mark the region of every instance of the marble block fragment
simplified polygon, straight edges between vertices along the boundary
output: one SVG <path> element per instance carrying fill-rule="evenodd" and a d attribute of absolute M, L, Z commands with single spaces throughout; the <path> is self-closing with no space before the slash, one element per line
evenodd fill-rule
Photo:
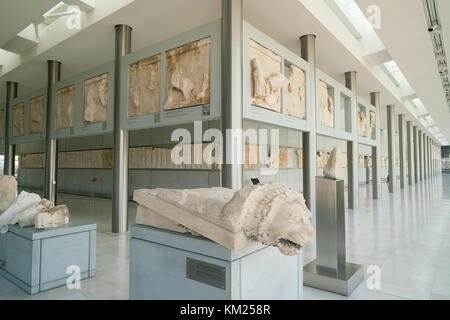
<path fill-rule="evenodd" d="M 364 113 L 363 112 L 359 112 L 358 115 L 358 132 L 359 136 L 364 137 L 368 137 L 367 126 L 366 121 L 366 117 Z"/>
<path fill-rule="evenodd" d="M 41 201 L 37 203 L 25 210 L 19 213 L 11 220 L 9 224 L 12 225 L 19 224 L 19 226 L 23 228 L 23 227 L 34 226 L 35 224 L 35 218 L 37 214 L 41 212 L 49 209 L 54 207 L 53 203 L 46 199 L 42 199 Z"/>
<path fill-rule="evenodd" d="M 130 66 L 129 77 L 129 84 L 130 88 L 129 97 L 129 105 L 128 116 L 133 117 L 157 113 L 160 112 L 160 93 L 161 89 L 160 82 L 161 55 L 156 55 L 142 60 Z"/>
<path fill-rule="evenodd" d="M 210 62 L 211 38 L 206 38 L 174 49 L 166 52 L 166 94 L 167 96 L 164 107 L 164 111 L 188 107 L 210 103 Z"/>
<path fill-rule="evenodd" d="M 325 82 L 321 81 L 320 82 L 320 121 L 321 125 L 329 127 L 334 128 L 334 103 L 328 92 L 328 86 Z"/>
<path fill-rule="evenodd" d="M 289 70 L 289 81 L 285 96 L 286 103 L 285 104 L 285 113 L 289 116 L 302 119 L 306 119 L 306 89 L 305 74 L 303 70 L 294 65 L 290 65 Z"/>
<path fill-rule="evenodd" d="M 21 103 L 12 107 L 13 115 L 13 124 L 12 133 L 13 137 L 23 136 L 24 134 L 24 103 Z"/>
<path fill-rule="evenodd" d="M 29 127 L 29 133 L 32 134 L 42 133 L 43 131 L 43 123 L 44 111 L 44 96 L 41 96 L 30 100 L 29 104 L 30 104 Z"/>
<path fill-rule="evenodd" d="M 250 41 L 251 85 L 251 104 L 257 106 L 281 113 L 281 89 L 287 87 L 289 82 L 287 78 L 281 74 L 281 67 L 282 57 L 269 50 L 252 40 Z"/>
<path fill-rule="evenodd" d="M 14 219 L 16 215 L 28 209 L 37 203 L 39 203 L 41 200 L 40 196 L 36 194 L 25 192 L 27 191 L 22 191 L 10 204 L 6 210 L 0 215 L 0 233 L 6 233 L 8 230 L 8 226 L 10 222 Z"/>
<path fill-rule="evenodd" d="M 323 173 L 325 178 L 340 180 L 343 178 L 342 161 L 342 155 L 340 149 L 336 146 L 332 151 L 330 156 L 326 164 L 323 169 Z"/>
<path fill-rule="evenodd" d="M 16 198 L 17 192 L 17 180 L 12 176 L 4 175 L 0 175 L 0 211 L 2 211 L 6 210 L 11 202 Z"/>
<path fill-rule="evenodd" d="M 106 73 L 90 79 L 89 79 L 84 82 L 84 93 L 85 95 L 84 100 L 84 123 L 87 124 L 101 123 L 107 121 L 108 109 L 108 74 Z"/>
<path fill-rule="evenodd" d="M 54 228 L 69 223 L 69 213 L 68 209 L 66 205 L 60 205 L 55 207 L 44 210 L 38 213 L 35 218 L 35 229 L 41 229 Z"/>
<path fill-rule="evenodd" d="M 181 225 L 232 250 L 238 250 L 246 246 L 249 240 L 258 241 L 266 245 L 277 246 L 282 254 L 290 256 L 297 255 L 303 251 L 303 245 L 314 238 L 314 230 L 311 223 L 311 213 L 307 208 L 302 194 L 295 191 L 282 183 L 271 182 L 263 184 L 248 186 L 238 191 L 225 188 L 218 188 L 183 190 L 165 189 L 135 190 L 133 199 L 140 204 L 176 223 Z"/>
<path fill-rule="evenodd" d="M 75 84 L 67 87 L 57 90 L 56 95 L 56 129 L 73 128 L 74 125 L 73 120 L 73 116 L 75 93 Z"/>
<path fill-rule="evenodd" d="M 328 156 L 326 152 L 317 152 L 317 167 L 320 168 L 324 168 L 327 163 L 328 160 Z"/>

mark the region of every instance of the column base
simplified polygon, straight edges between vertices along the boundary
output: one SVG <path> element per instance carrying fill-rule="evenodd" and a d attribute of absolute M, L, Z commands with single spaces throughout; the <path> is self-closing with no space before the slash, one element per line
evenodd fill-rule
<path fill-rule="evenodd" d="M 349 296 L 364 279 L 364 273 L 362 265 L 351 263 L 346 263 L 346 276 L 342 278 L 338 277 L 332 277 L 320 274 L 317 270 L 317 260 L 315 260 L 304 266 L 303 271 L 303 277 L 304 285 L 310 287 L 335 293 L 346 296 Z"/>

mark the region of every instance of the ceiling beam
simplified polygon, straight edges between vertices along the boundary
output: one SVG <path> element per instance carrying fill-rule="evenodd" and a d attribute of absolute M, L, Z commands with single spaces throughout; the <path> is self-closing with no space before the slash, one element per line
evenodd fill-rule
<path fill-rule="evenodd" d="M 69 5 L 71 5 L 78 6 L 82 12 L 88 13 L 89 12 L 95 9 L 95 1 L 93 0 L 64 0 L 65 3 Z"/>

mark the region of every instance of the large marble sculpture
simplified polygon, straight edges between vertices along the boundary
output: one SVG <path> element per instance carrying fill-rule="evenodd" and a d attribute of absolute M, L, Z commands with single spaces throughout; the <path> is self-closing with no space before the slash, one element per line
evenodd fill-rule
<path fill-rule="evenodd" d="M 140 61 L 130 66 L 129 77 L 130 94 L 129 109 L 128 113 L 129 117 L 140 116 L 160 112 L 160 89 L 161 91 L 160 81 L 161 55 L 156 55 Z"/>
<path fill-rule="evenodd" d="M 278 55 L 251 40 L 250 45 L 251 73 L 251 104 L 257 106 L 278 112 L 281 112 L 281 89 L 287 87 L 289 83 L 288 79 L 281 74 L 281 56 Z"/>
<path fill-rule="evenodd" d="M 163 110 L 170 110 L 198 105 L 206 104 L 210 104 L 210 52 L 211 38 L 207 38 L 191 43 L 169 51 L 166 54 L 166 92 L 167 96 Z"/>
<path fill-rule="evenodd" d="M 35 220 L 35 229 L 41 229 L 54 228 L 59 226 L 64 225 L 69 223 L 69 212 L 67 206 L 63 205 L 58 206 L 46 209 L 37 213 Z"/>
<path fill-rule="evenodd" d="M 56 129 L 73 128 L 73 116 L 75 93 L 75 86 L 71 84 L 71 86 L 61 89 L 56 92 Z"/>
<path fill-rule="evenodd" d="M 15 199 L 17 192 L 17 180 L 12 176 L 4 175 L 0 175 L 0 212 L 6 210 L 11 202 Z"/>
<path fill-rule="evenodd" d="M 364 137 L 368 137 L 367 126 L 366 121 L 366 117 L 364 113 L 360 111 L 358 114 L 358 132 L 359 136 Z"/>
<path fill-rule="evenodd" d="M 13 109 L 13 124 L 12 133 L 13 137 L 23 136 L 24 134 L 24 103 L 20 103 L 20 104 L 14 106 Z"/>
<path fill-rule="evenodd" d="M 342 161 L 342 155 L 340 149 L 336 146 L 331 153 L 331 154 L 326 165 L 324 166 L 323 171 L 324 177 L 337 180 L 341 180 L 343 178 Z"/>
<path fill-rule="evenodd" d="M 23 228 L 24 227 L 35 226 L 35 221 L 37 214 L 41 212 L 49 209 L 54 207 L 53 203 L 46 199 L 42 199 L 40 202 L 36 203 L 30 207 L 23 211 L 19 213 L 11 220 L 9 224 L 12 225 L 19 224 L 19 226 Z"/>
<path fill-rule="evenodd" d="M 28 209 L 37 203 L 38 203 L 42 200 L 39 195 L 22 191 L 10 204 L 6 210 L 0 215 L 0 233 L 6 233 L 8 230 L 8 226 L 15 216 L 20 213 Z"/>
<path fill-rule="evenodd" d="M 84 123 L 87 124 L 101 123 L 107 121 L 108 107 L 108 103 L 107 99 L 108 95 L 108 74 L 106 73 L 85 81 L 84 84 L 85 103 L 84 104 Z"/>
<path fill-rule="evenodd" d="M 41 96 L 30 100 L 30 102 L 29 129 L 29 133 L 32 134 L 42 133 L 43 131 L 43 127 L 44 105 L 44 98 L 45 97 Z"/>
<path fill-rule="evenodd" d="M 290 65 L 289 70 L 289 83 L 286 91 L 285 98 L 285 113 L 290 116 L 298 118 L 305 119 L 306 117 L 306 94 L 305 73 L 301 69 L 294 65 Z"/>
<path fill-rule="evenodd" d="M 0 139 L 3 139 L 4 131 L 4 110 L 0 110 Z"/>
<path fill-rule="evenodd" d="M 320 82 L 320 121 L 321 125 L 329 127 L 334 128 L 334 103 L 328 92 L 328 86 L 325 82 L 321 81 Z"/>
<path fill-rule="evenodd" d="M 280 183 L 273 182 L 265 184 L 252 185 L 238 191 L 225 188 L 219 188 L 184 190 L 158 189 L 146 190 L 135 190 L 133 200 L 146 207 L 146 211 L 163 216 L 174 223 L 214 241 L 232 250 L 238 250 L 246 246 L 249 241 L 258 241 L 266 245 L 277 246 L 283 254 L 291 256 L 299 254 L 303 250 L 302 246 L 313 239 L 314 231 L 310 220 L 311 214 L 305 204 L 303 195 Z M 143 217 L 142 212 L 137 218 L 137 224 L 148 224 L 160 228 L 167 227 L 167 222 L 159 224 L 160 219 L 147 219 Z"/>

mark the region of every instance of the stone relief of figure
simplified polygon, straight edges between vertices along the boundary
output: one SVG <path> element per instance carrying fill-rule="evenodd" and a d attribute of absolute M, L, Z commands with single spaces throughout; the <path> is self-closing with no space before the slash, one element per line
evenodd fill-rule
<path fill-rule="evenodd" d="M 30 108 L 29 129 L 29 133 L 32 134 L 42 133 L 43 131 L 43 125 L 44 103 L 44 98 L 45 97 L 41 96 L 30 100 Z"/>
<path fill-rule="evenodd" d="M 130 96 L 129 117 L 132 117 L 144 115 L 160 112 L 160 62 L 161 58 L 159 54 L 155 56 L 150 57 L 140 61 L 130 66 L 129 78 L 130 88 Z"/>
<path fill-rule="evenodd" d="M 13 124 L 12 133 L 13 137 L 23 136 L 24 134 L 24 103 L 20 103 L 20 104 L 14 106 L 13 109 Z"/>
<path fill-rule="evenodd" d="M 321 125 L 329 127 L 334 128 L 334 105 L 333 100 L 330 96 L 328 92 L 328 86 L 325 82 L 321 81 L 320 82 L 320 121 Z"/>
<path fill-rule="evenodd" d="M 84 122 L 87 124 L 99 123 L 107 121 L 107 105 L 108 87 L 108 83 L 107 74 L 104 74 L 89 80 L 85 82 L 85 95 L 84 118 Z"/>
<path fill-rule="evenodd" d="M 369 128 L 368 137 L 372 137 L 372 133 L 374 128 L 375 128 L 376 122 L 376 113 L 372 111 L 370 111 L 369 116 Z"/>
<path fill-rule="evenodd" d="M 274 182 L 248 186 L 238 191 L 225 188 L 216 188 L 185 190 L 162 189 L 140 190 L 134 190 L 134 200 L 145 208 L 138 209 L 137 224 L 143 224 L 180 232 L 191 231 L 210 239 L 232 250 L 238 250 L 246 246 L 249 241 L 258 241 L 265 245 L 277 246 L 283 255 L 293 256 L 300 254 L 303 250 L 303 245 L 314 238 L 314 230 L 311 223 L 311 213 L 307 208 L 302 194 L 297 192 L 283 184 Z M 151 214 L 151 218 L 145 216 Z"/>
<path fill-rule="evenodd" d="M 289 82 L 286 92 L 286 102 L 285 107 L 286 111 L 285 113 L 290 116 L 302 119 L 306 119 L 306 94 L 305 73 L 299 68 L 294 65 L 290 65 L 289 70 Z"/>
<path fill-rule="evenodd" d="M 169 51 L 166 54 L 167 69 L 166 76 L 166 88 L 167 98 L 164 106 L 164 110 L 170 110 L 188 107 L 210 103 L 210 48 L 211 38 L 206 38 Z"/>
<path fill-rule="evenodd" d="M 368 137 L 367 126 L 366 121 L 366 117 L 364 113 L 365 112 L 359 112 L 358 115 L 358 132 L 359 136 L 364 137 Z"/>
<path fill-rule="evenodd" d="M 73 85 L 68 87 L 58 90 L 56 96 L 57 96 L 56 119 L 56 129 L 73 128 L 73 114 L 74 102 L 75 86 Z"/>

